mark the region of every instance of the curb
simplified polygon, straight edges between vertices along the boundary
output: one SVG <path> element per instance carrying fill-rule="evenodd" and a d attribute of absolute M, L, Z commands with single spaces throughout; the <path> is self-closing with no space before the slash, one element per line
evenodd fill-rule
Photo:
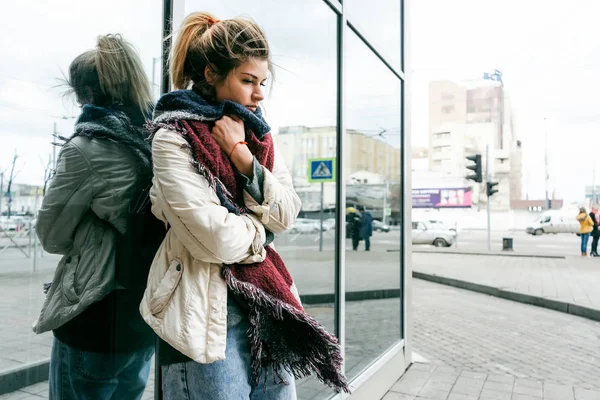
<path fill-rule="evenodd" d="M 399 298 L 401 293 L 399 287 L 394 289 L 382 289 L 376 290 L 354 291 L 345 293 L 345 301 L 351 301 L 376 300 L 382 299 Z M 326 304 L 335 302 L 335 294 L 331 293 L 327 294 L 309 294 L 300 296 L 301 302 L 308 305 Z"/>
<path fill-rule="evenodd" d="M 552 310 L 577 316 L 596 321 L 600 321 L 600 310 L 595 309 L 571 303 L 520 293 L 498 288 L 436 275 L 413 271 L 412 276 L 415 278 L 458 288 L 489 295 L 509 300 Z"/>
<path fill-rule="evenodd" d="M 9 370 L 0 371 L 0 395 L 13 392 L 28 386 L 48 380 L 49 372 L 49 359 L 45 359 Z"/>
<path fill-rule="evenodd" d="M 465 255 L 488 256 L 518 257 L 525 258 L 535 258 L 558 259 L 566 259 L 568 256 L 553 255 L 531 254 L 524 253 L 504 252 L 479 252 L 459 251 L 437 250 L 416 250 L 413 248 L 412 253 L 431 254 L 450 254 Z M 388 252 L 398 251 L 400 250 L 388 250 Z"/>

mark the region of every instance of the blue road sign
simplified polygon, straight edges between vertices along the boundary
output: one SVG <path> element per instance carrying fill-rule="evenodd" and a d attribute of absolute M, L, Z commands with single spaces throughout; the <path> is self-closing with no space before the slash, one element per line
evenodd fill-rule
<path fill-rule="evenodd" d="M 335 158 L 321 158 L 317 159 L 309 159 L 308 182 L 335 182 L 336 178 L 335 163 Z"/>

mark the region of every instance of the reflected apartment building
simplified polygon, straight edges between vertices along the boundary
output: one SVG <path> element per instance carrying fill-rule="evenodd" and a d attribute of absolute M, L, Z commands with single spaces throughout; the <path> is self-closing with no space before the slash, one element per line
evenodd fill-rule
<path fill-rule="evenodd" d="M 490 168 L 491 180 L 499 183 L 498 188 L 499 192 L 492 197 L 492 209 L 500 211 L 509 209 L 511 200 L 519 200 L 522 196 L 522 146 L 517 134 L 509 96 L 503 86 L 499 83 L 481 79 L 463 82 L 441 81 L 430 82 L 429 91 L 429 129 L 428 168 L 430 172 L 443 172 L 456 179 L 464 178 L 468 174 L 466 157 L 478 153 L 482 155 L 484 168 L 486 164 L 486 146 L 489 146 Z M 486 201 L 485 185 L 465 181 L 466 186 L 473 186 L 475 193 L 479 192 L 482 204 Z M 475 196 L 475 203 L 479 196 Z"/>

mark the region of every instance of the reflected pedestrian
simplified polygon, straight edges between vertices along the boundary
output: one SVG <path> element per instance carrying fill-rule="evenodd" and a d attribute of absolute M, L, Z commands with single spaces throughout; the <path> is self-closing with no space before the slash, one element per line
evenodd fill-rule
<path fill-rule="evenodd" d="M 352 243 L 353 251 L 357 251 L 361 238 L 361 229 L 360 216 L 357 211 L 354 207 L 348 207 L 346 215 L 346 223 L 347 237 L 352 238 Z"/>
<path fill-rule="evenodd" d="M 45 250 L 50 253 L 63 255 L 57 267 L 52 283 L 45 286 L 47 297 L 33 329 L 38 334 L 53 330 L 54 340 L 50 361 L 49 386 L 49 399 L 140 399 L 146 387 L 154 348 L 154 335 L 141 318 L 138 308 L 144 290 L 151 261 L 164 236 L 164 226 L 151 214 L 149 194 L 152 176 L 151 148 L 142 125 L 152 109 L 150 86 L 135 48 L 120 35 L 105 35 L 98 38 L 96 47 L 76 57 L 70 65 L 67 83 L 82 108 L 72 136 L 65 140 L 59 155 L 56 172 L 44 197 L 37 221 L 36 231 Z"/>
<path fill-rule="evenodd" d="M 594 205 L 590 213 L 590 217 L 593 222 L 593 229 L 591 233 L 592 239 L 591 256 L 598 257 L 599 255 L 597 251 L 598 249 L 598 244 L 600 237 L 600 229 L 599 231 L 600 223 L 600 214 L 598 210 L 598 206 Z"/>
<path fill-rule="evenodd" d="M 587 258 L 587 249 L 590 235 L 593 230 L 594 224 L 592 219 L 584 207 L 581 207 L 577 219 L 580 224 L 581 250 L 582 256 Z"/>
<path fill-rule="evenodd" d="M 268 42 L 257 24 L 247 19 L 220 20 L 207 13 L 195 12 L 184 18 L 170 57 L 170 72 L 175 91 L 165 95 L 159 100 L 154 113 L 152 150 L 155 176 L 151 193 L 154 213 L 171 227 L 152 267 L 146 292 L 140 307 L 144 319 L 162 339 L 158 356 L 163 376 L 163 399 L 254 399 L 296 399 L 295 379 L 314 372 L 326 383 L 338 390 L 347 390 L 347 383 L 340 371 L 342 359 L 337 339 L 305 313 L 292 279 L 283 261 L 271 245 L 274 236 L 292 227 L 302 206 L 293 186 L 291 176 L 275 149 L 269 127 L 264 119 L 260 105 L 272 67 Z"/>
<path fill-rule="evenodd" d="M 360 234 L 361 238 L 365 241 L 365 251 L 370 251 L 370 238 L 373 232 L 373 219 L 372 214 L 368 211 L 366 211 L 362 205 L 357 207 L 360 214 Z"/>

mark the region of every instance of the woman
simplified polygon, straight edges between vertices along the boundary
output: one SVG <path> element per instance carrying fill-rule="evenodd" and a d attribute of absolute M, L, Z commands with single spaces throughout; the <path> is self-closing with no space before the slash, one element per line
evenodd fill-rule
<path fill-rule="evenodd" d="M 154 173 L 151 195 L 153 211 L 170 229 L 154 261 L 140 310 L 145 320 L 163 340 L 159 355 L 163 376 L 164 399 L 296 399 L 294 379 L 314 372 L 322 381 L 339 390 L 347 390 L 347 384 L 340 370 L 342 360 L 337 340 L 303 310 L 293 282 L 282 260 L 270 244 L 274 234 L 284 232 L 293 224 L 301 206 L 289 173 L 274 149 L 269 127 L 264 120 L 259 105 L 263 98 L 263 89 L 272 68 L 269 47 L 263 32 L 254 22 L 243 19 L 218 20 L 210 14 L 197 12 L 185 18 L 171 53 L 170 72 L 175 91 L 162 97 L 156 106 L 153 122 L 155 129 L 152 146 Z"/>
<path fill-rule="evenodd" d="M 140 399 L 147 384 L 153 350 L 153 333 L 140 317 L 138 306 L 143 294 L 150 264 L 164 236 L 164 227 L 150 212 L 149 190 L 152 176 L 151 148 L 142 127 L 152 105 L 150 86 L 135 48 L 119 35 L 105 35 L 98 38 L 96 48 L 80 55 L 71 63 L 67 82 L 82 107 L 73 135 L 62 145 L 55 174 L 46 193 L 37 221 L 36 230 L 44 249 L 51 253 L 64 255 L 58 265 L 51 285 L 46 285 L 47 297 L 33 329 L 37 334 L 52 330 L 55 337 L 51 356 L 49 381 L 50 399 Z"/>
<path fill-rule="evenodd" d="M 593 221 L 586 211 L 586 209 L 582 207 L 579 214 L 578 213 L 577 219 L 580 224 L 581 248 L 581 252 L 583 257 L 587 257 L 587 250 L 590 234 L 592 232 L 594 225 Z"/>
<path fill-rule="evenodd" d="M 348 207 L 346 210 L 346 222 L 347 238 L 352 238 L 352 243 L 353 251 L 357 251 L 361 238 L 361 216 L 357 212 L 357 210 L 353 207 Z"/>
<path fill-rule="evenodd" d="M 598 210 L 598 205 L 592 206 L 592 210 L 589 215 L 592 220 L 593 224 L 593 229 L 591 233 L 592 239 L 591 253 L 589 254 L 593 257 L 599 257 L 598 251 L 598 245 L 600 238 L 600 213 Z"/>

